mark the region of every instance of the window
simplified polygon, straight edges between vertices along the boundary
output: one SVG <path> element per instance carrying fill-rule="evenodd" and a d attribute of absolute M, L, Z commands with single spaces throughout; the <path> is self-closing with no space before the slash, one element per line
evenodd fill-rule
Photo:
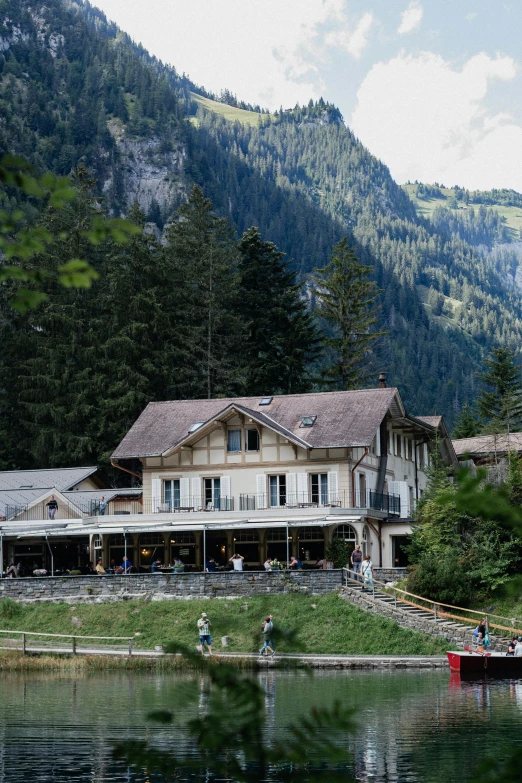
<path fill-rule="evenodd" d="M 195 431 L 201 427 L 204 423 L 205 422 L 199 421 L 201 422 L 196 422 L 190 426 L 189 433 L 191 433 Z"/>
<path fill-rule="evenodd" d="M 102 539 L 100 535 L 95 535 L 93 539 L 93 545 L 94 549 L 101 549 L 102 547 Z"/>
<path fill-rule="evenodd" d="M 286 542 L 286 529 L 282 528 L 278 528 L 276 529 L 269 529 L 266 538 L 267 542 Z"/>
<path fill-rule="evenodd" d="M 300 426 L 301 428 L 306 427 L 312 427 L 315 422 L 317 418 L 317 416 L 302 416 L 301 418 L 301 422 Z"/>
<path fill-rule="evenodd" d="M 195 537 L 194 533 L 188 532 L 176 532 L 170 542 L 171 544 L 180 545 L 184 544 L 187 545 L 191 544 L 195 544 Z"/>
<path fill-rule="evenodd" d="M 205 504 L 205 508 L 210 506 L 220 508 L 220 478 L 205 478 L 204 480 Z"/>
<path fill-rule="evenodd" d="M 259 403 L 260 406 L 265 406 L 270 405 L 273 399 L 273 397 L 263 397 Z"/>
<path fill-rule="evenodd" d="M 413 444 L 412 440 L 409 439 L 408 442 L 408 459 L 411 461 L 413 461 Z"/>
<path fill-rule="evenodd" d="M 309 527 L 301 528 L 299 532 L 299 541 L 324 541 L 324 535 L 323 530 L 319 527 L 311 526 Z"/>
<path fill-rule="evenodd" d="M 270 506 L 274 507 L 286 505 L 286 475 L 269 476 L 270 498 Z"/>
<path fill-rule="evenodd" d="M 176 508 L 180 508 L 181 504 L 180 491 L 180 479 L 172 479 L 163 481 L 164 493 L 164 501 L 165 505 L 169 511 Z M 189 505 L 187 498 L 183 505 Z"/>
<path fill-rule="evenodd" d="M 257 429 L 248 429 L 246 432 L 246 452 L 255 452 L 260 450 L 260 442 L 259 433 Z"/>
<path fill-rule="evenodd" d="M 351 542 L 355 543 L 357 539 L 356 532 L 354 528 L 350 525 L 339 525 L 335 530 L 333 536 L 335 538 L 343 540 L 347 542 Z"/>
<path fill-rule="evenodd" d="M 326 505 L 328 502 L 328 477 L 326 473 L 322 474 L 311 474 L 310 478 L 311 490 L 311 502 L 322 505 Z"/>
<path fill-rule="evenodd" d="M 243 542 L 258 543 L 259 539 L 259 534 L 257 530 L 239 530 L 234 532 L 234 541 L 239 542 Z"/>
<path fill-rule="evenodd" d="M 164 546 L 164 539 L 162 534 L 158 533 L 145 533 L 140 535 L 139 541 L 141 546 L 145 546 L 149 545 L 153 546 L 158 545 Z"/>
<path fill-rule="evenodd" d="M 402 449 L 401 450 L 402 442 L 402 437 L 399 435 L 396 436 L 397 440 L 397 456 L 400 457 L 403 455 L 401 453 Z"/>
<path fill-rule="evenodd" d="M 227 435 L 227 451 L 230 453 L 241 452 L 241 429 L 229 429 Z"/>

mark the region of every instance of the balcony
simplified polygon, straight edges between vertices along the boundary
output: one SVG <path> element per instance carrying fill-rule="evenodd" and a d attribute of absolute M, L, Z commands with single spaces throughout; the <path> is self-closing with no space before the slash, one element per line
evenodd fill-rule
<path fill-rule="evenodd" d="M 217 514 L 237 511 L 244 512 L 284 509 L 312 509 L 317 508 L 330 509 L 367 509 L 383 512 L 389 516 L 401 516 L 401 502 L 399 496 L 368 490 L 362 498 L 360 493 L 356 491 L 355 504 L 351 500 L 351 493 L 345 490 L 336 492 L 306 492 L 293 494 L 284 492 L 255 494 L 241 494 L 237 497 L 219 496 L 205 502 L 201 496 L 190 496 L 177 498 L 172 502 L 165 502 L 156 500 L 143 502 L 139 500 L 120 501 L 112 507 L 108 503 L 105 513 L 101 512 L 99 502 L 91 502 L 87 505 L 59 502 L 55 520 L 68 519 L 88 520 L 92 518 L 163 514 Z M 8 522 L 23 521 L 51 521 L 45 504 L 39 503 L 32 506 L 7 506 L 4 521 Z"/>

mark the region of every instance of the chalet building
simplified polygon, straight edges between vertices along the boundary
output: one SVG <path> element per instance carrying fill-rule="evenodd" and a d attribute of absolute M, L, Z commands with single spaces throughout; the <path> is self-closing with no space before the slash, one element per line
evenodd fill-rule
<path fill-rule="evenodd" d="M 447 466 L 457 466 L 457 460 L 442 417 L 415 417 L 407 414 L 397 388 L 387 388 L 382 375 L 379 389 L 225 399 L 185 400 L 150 403 L 112 454 L 113 465 L 132 473 L 141 462 L 142 489 L 108 490 L 97 486 L 94 468 L 54 471 L 22 472 L 5 487 L 4 521 L 0 523 L 0 547 L 12 557 L 33 556 L 36 546 L 43 566 L 49 568 L 51 551 L 55 556 L 60 547 L 74 545 L 83 559 L 120 562 L 125 553 L 139 570 L 149 570 L 152 560 L 170 562 L 178 555 L 189 569 L 201 569 L 210 556 L 224 567 L 235 552 L 241 554 L 248 569 L 260 569 L 268 556 L 286 562 L 294 554 L 309 568 L 325 556 L 325 547 L 334 538 L 340 538 L 370 554 L 375 565 L 386 568 L 405 566 L 404 537 L 410 532 L 414 507 L 428 484 L 426 471 L 433 449 L 438 447 Z M 53 493 L 59 507 L 54 520 L 48 519 L 47 502 Z M 103 494 L 109 502 L 102 515 L 99 503 Z"/>
<path fill-rule="evenodd" d="M 236 550 L 251 568 L 260 568 L 268 555 L 284 561 L 293 554 L 310 567 L 324 556 L 326 543 L 338 536 L 370 553 L 375 564 L 386 568 L 405 564 L 404 537 L 410 531 L 414 507 L 427 485 L 426 468 L 436 442 L 447 465 L 458 465 L 442 417 L 413 417 L 406 413 L 397 388 L 387 388 L 382 375 L 380 388 L 370 390 L 150 403 L 114 452 L 112 462 L 125 465 L 127 460 L 141 460 L 143 481 L 143 518 L 138 523 L 158 521 L 146 533 L 133 532 L 130 543 L 135 561 L 144 566 L 152 551 L 164 561 L 179 553 L 184 562 L 198 569 L 210 555 L 223 565 Z M 109 535 L 104 532 L 97 539 L 105 559 L 113 551 Z M 169 525 L 160 530 L 159 520 Z"/>
<path fill-rule="evenodd" d="M 508 472 L 508 453 L 516 453 L 522 457 L 522 432 L 508 433 L 482 435 L 464 439 L 453 440 L 454 449 L 461 464 L 471 469 L 478 467 L 486 469 L 488 481 L 499 484 L 506 480 Z"/>

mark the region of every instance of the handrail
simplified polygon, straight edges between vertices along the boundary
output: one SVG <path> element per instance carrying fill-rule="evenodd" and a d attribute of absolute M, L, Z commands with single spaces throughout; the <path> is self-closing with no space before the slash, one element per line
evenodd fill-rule
<path fill-rule="evenodd" d="M 79 640 L 86 639 L 120 641 L 130 641 L 134 639 L 134 637 L 121 637 L 77 635 L 78 634 L 56 634 L 36 632 L 22 631 L 11 629 L 7 630 L 0 630 L 0 634 L 24 634 L 27 636 L 40 636 L 58 638 L 75 638 Z"/>
<path fill-rule="evenodd" d="M 450 605 L 411 593 L 395 586 L 391 589 L 396 593 L 411 597 L 429 604 L 435 607 L 442 607 L 446 609 L 454 609 L 461 612 L 465 612 L 483 617 L 494 618 L 510 622 L 511 626 L 507 627 L 491 623 L 490 626 L 502 630 L 514 631 L 519 629 L 515 628 L 515 623 L 522 625 L 522 621 L 515 618 L 509 618 L 505 616 L 501 616 L 457 606 Z M 445 612 L 436 613 L 437 611 L 428 607 L 420 606 L 409 601 L 405 600 L 404 602 L 422 609 L 434 614 L 460 620 L 466 622 L 475 622 L 472 619 L 453 615 Z M 353 581 L 361 581 L 361 574 L 352 570 L 347 568 L 343 568 L 347 575 L 354 574 L 354 576 L 346 576 Z M 387 590 L 385 583 L 374 579 L 373 583 L 381 586 Z"/>

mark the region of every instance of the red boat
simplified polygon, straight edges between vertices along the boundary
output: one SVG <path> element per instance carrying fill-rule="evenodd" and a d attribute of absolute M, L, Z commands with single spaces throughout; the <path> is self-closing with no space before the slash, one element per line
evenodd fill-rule
<path fill-rule="evenodd" d="M 486 676 L 495 677 L 505 677 L 522 678 L 522 657 L 507 656 L 505 653 L 497 652 L 477 653 L 479 652 L 471 651 L 448 651 L 447 654 L 449 664 L 452 672 L 457 672 L 463 677 L 482 677 Z"/>

